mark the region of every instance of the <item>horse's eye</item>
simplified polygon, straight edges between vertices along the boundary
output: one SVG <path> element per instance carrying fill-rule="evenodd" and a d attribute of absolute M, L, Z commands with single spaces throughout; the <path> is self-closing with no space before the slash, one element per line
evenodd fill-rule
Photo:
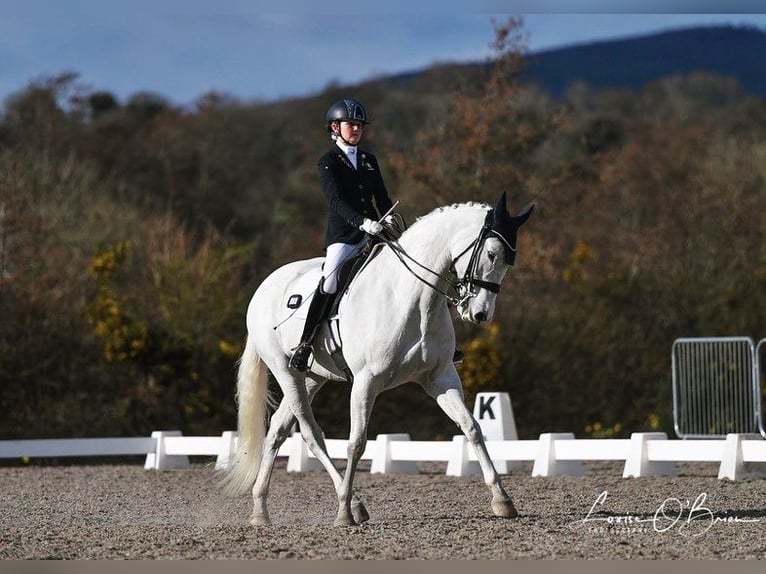
<path fill-rule="evenodd" d="M 495 253 L 490 251 L 488 251 L 487 254 L 487 256 L 490 262 L 493 263 L 494 263 L 497 257 Z"/>

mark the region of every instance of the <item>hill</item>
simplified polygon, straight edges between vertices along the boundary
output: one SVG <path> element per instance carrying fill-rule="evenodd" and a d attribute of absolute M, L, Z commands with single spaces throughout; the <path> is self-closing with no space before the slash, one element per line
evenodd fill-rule
<path fill-rule="evenodd" d="M 766 97 L 766 77 L 762 58 L 766 50 L 766 32 L 754 27 L 715 26 L 683 29 L 637 37 L 572 46 L 530 54 L 529 66 L 524 76 L 524 80 L 537 84 L 554 97 L 560 97 L 572 83 L 581 81 L 595 88 L 612 88 L 639 89 L 647 83 L 671 75 L 683 75 L 700 71 L 706 71 L 736 79 L 745 91 Z"/>

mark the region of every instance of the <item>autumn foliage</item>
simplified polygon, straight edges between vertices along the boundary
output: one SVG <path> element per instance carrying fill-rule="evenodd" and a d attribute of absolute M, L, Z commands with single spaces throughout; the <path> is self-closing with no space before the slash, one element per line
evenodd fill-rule
<path fill-rule="evenodd" d="M 321 120 L 330 103 L 351 92 L 366 104 L 373 117 L 366 143 L 380 157 L 388 185 L 408 222 L 443 204 L 470 200 L 490 202 L 506 190 L 511 211 L 536 201 L 534 216 L 520 233 L 518 258 L 499 295 L 494 323 L 482 330 L 458 323 L 459 343 L 467 355 L 460 369 L 470 406 L 477 391 L 509 391 L 521 438 L 568 430 L 579 436 L 617 436 L 656 428 L 671 433 L 670 348 L 676 337 L 726 335 L 766 336 L 766 302 L 761 293 L 766 274 L 766 102 L 742 92 L 731 80 L 700 74 L 666 78 L 637 92 L 598 90 L 577 84 L 558 102 L 518 79 L 525 62 L 521 20 L 495 24 L 496 59 L 481 67 L 437 66 L 408 82 L 371 81 L 352 88 L 329 87 L 315 97 L 269 104 L 241 102 L 220 94 L 204 94 L 192 108 L 179 108 L 157 95 L 140 93 L 121 103 L 109 93 L 87 91 L 73 74 L 35 82 L 6 101 L 0 120 L 0 404 L 3 410 L 0 438 L 134 435 L 171 427 L 187 434 L 215 434 L 235 428 L 234 373 L 242 342 L 247 301 L 258 283 L 275 268 L 294 259 L 321 255 L 325 206 L 316 181 L 315 162 L 329 144 Z M 447 438 L 458 431 L 416 385 L 408 385 L 381 395 L 373 412 L 370 432 L 408 432 L 415 438 Z M 314 403 L 327 436 L 342 436 L 348 431 L 347 387 L 328 384 Z"/>

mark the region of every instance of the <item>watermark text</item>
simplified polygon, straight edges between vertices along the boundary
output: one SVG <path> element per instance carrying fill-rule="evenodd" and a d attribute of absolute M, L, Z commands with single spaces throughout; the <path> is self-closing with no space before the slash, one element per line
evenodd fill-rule
<path fill-rule="evenodd" d="M 728 524 L 757 523 L 761 519 L 753 517 L 743 517 L 724 512 L 715 512 L 707 504 L 708 495 L 702 492 L 693 499 L 685 499 L 670 497 L 661 502 L 654 513 L 638 514 L 629 513 L 621 514 L 609 513 L 605 506 L 608 498 L 608 491 L 604 490 L 596 498 L 585 517 L 569 524 L 571 528 L 587 527 L 605 532 L 611 532 L 624 534 L 643 533 L 651 530 L 660 533 L 675 533 L 682 536 L 693 537 L 704 535 L 717 525 Z"/>

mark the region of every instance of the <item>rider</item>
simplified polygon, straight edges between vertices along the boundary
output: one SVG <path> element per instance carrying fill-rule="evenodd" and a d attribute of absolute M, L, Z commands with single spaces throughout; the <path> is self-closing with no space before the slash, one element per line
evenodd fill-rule
<path fill-rule="evenodd" d="M 365 127 L 369 122 L 367 111 L 360 102 L 352 98 L 346 98 L 333 104 L 326 113 L 326 126 L 334 145 L 318 161 L 319 180 L 329 208 L 325 240 L 326 256 L 323 265 L 323 276 L 310 304 L 300 343 L 290 359 L 290 366 L 300 371 L 307 371 L 312 348 L 312 341 L 322 321 L 329 310 L 338 288 L 338 273 L 344 262 L 360 252 L 365 234 L 378 235 L 383 231 L 380 219 L 392 206 L 376 157 L 367 151 L 358 148 Z"/>

